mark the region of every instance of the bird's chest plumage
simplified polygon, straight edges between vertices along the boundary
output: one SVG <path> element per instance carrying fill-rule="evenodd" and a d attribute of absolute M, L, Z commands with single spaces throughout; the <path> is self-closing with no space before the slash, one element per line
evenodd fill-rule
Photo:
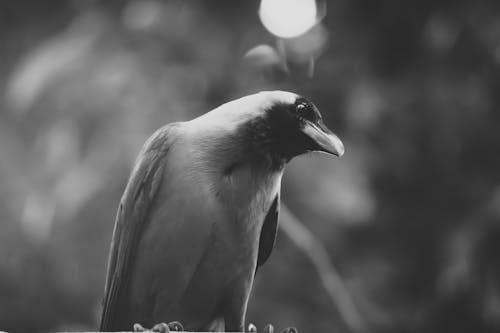
<path fill-rule="evenodd" d="M 177 168 L 165 171 L 163 189 L 170 189 L 174 193 L 160 193 L 158 198 L 166 198 L 165 202 L 157 202 L 149 224 L 141 240 L 135 271 L 140 273 L 140 281 L 135 281 L 134 291 L 137 308 L 141 308 L 141 303 L 152 303 L 156 306 L 152 310 L 155 319 L 165 320 L 169 317 L 191 321 L 195 320 L 200 325 L 211 318 L 191 318 L 193 314 L 212 314 L 234 290 L 250 290 L 256 266 L 260 234 L 266 214 L 280 188 L 281 172 L 269 172 L 249 166 L 239 166 L 227 174 L 207 171 L 209 167 L 179 155 Z M 154 302 L 147 301 L 148 295 L 154 295 Z"/>
<path fill-rule="evenodd" d="M 223 177 L 218 189 L 217 198 L 221 208 L 227 213 L 226 218 L 215 222 L 216 228 L 220 230 L 218 241 L 225 245 L 230 253 L 235 256 L 239 263 L 245 262 L 253 272 L 255 267 L 258 249 L 258 243 L 263 223 L 274 198 L 279 190 L 281 174 L 259 170 L 255 170 L 248 166 L 244 166 L 235 170 L 230 174 Z"/>

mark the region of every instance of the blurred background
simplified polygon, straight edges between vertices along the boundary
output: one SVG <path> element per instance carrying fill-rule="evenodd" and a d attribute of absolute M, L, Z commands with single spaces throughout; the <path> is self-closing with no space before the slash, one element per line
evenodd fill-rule
<path fill-rule="evenodd" d="M 373 0 L 217 1 L 145 0 L 123 1 L 3 0 L 0 7 L 0 329 L 15 332 L 97 330 L 108 250 L 116 209 L 136 155 L 147 136 L 164 123 L 191 119 L 226 101 L 261 90 L 274 89 L 292 90 L 308 97 L 320 108 L 329 127 L 339 134 L 347 149 L 341 160 L 316 155 L 297 158 L 289 166 L 284 178 L 282 200 L 315 237 L 314 246 L 324 245 L 335 289 L 327 292 L 308 253 L 282 231 L 272 256 L 257 278 L 247 318 L 259 326 L 273 322 L 277 327 L 296 326 L 302 332 L 500 332 L 500 1 L 435 0 L 431 1 Z"/>

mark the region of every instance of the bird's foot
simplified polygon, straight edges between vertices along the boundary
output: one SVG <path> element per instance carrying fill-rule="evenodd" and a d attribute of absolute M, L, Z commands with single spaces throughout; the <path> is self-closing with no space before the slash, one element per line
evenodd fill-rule
<path fill-rule="evenodd" d="M 162 322 L 162 323 L 155 324 L 151 330 L 152 332 L 159 333 L 168 333 L 170 332 L 170 328 L 169 327 L 166 323 Z"/>
<path fill-rule="evenodd" d="M 285 329 L 281 332 L 284 333 L 298 333 L 298 330 L 294 327 L 289 327 Z"/>
<path fill-rule="evenodd" d="M 163 322 L 158 324 L 154 325 L 152 329 L 149 330 L 144 328 L 141 324 L 137 323 L 133 325 L 134 332 L 138 332 L 151 331 L 157 333 L 166 333 L 184 331 L 183 327 L 180 322 L 176 321 L 175 321 L 168 323 L 169 324 Z"/>
<path fill-rule="evenodd" d="M 265 326 L 262 332 L 263 333 L 274 333 L 274 326 L 270 324 L 269 324 Z M 288 327 L 281 332 L 284 333 L 298 333 L 298 331 L 296 328 L 292 327 Z M 251 323 L 248 326 L 247 332 L 250 333 L 256 333 L 257 331 L 257 329 L 255 325 Z"/>
<path fill-rule="evenodd" d="M 171 331 L 177 332 L 184 331 L 184 329 L 181 323 L 177 321 L 173 321 L 168 323 L 168 327 L 170 330 Z"/>
<path fill-rule="evenodd" d="M 141 324 L 137 323 L 136 322 L 133 326 L 133 331 L 136 332 L 142 332 L 146 330 Z"/>

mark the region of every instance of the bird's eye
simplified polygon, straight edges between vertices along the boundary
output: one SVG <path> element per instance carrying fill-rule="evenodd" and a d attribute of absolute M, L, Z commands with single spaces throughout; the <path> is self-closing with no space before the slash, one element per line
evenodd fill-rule
<path fill-rule="evenodd" d="M 296 110 L 298 114 L 302 116 L 306 116 L 307 110 L 307 109 L 306 105 L 302 104 L 300 104 L 296 106 Z"/>

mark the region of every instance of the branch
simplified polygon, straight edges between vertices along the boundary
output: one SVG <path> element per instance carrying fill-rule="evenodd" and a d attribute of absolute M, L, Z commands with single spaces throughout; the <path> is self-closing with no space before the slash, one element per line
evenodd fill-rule
<path fill-rule="evenodd" d="M 366 323 L 355 305 L 352 296 L 345 285 L 339 273 L 333 265 L 325 248 L 320 240 L 309 230 L 305 226 L 282 202 L 280 210 L 282 229 L 288 236 L 311 261 L 318 274 L 321 281 L 331 300 L 348 328 L 353 332 L 360 333 L 364 333 L 368 331 Z"/>

